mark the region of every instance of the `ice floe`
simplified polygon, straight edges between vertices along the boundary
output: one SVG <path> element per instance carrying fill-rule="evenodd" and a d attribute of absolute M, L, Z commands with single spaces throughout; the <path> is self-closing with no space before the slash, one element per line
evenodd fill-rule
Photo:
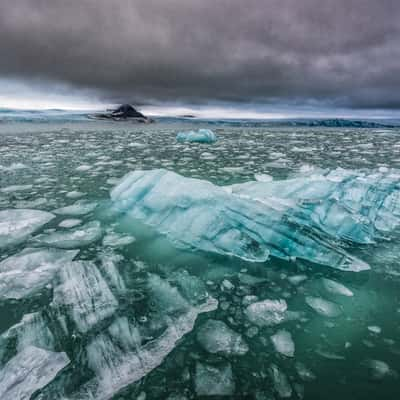
<path fill-rule="evenodd" d="M 316 312 L 321 315 L 325 317 L 333 318 L 337 317 L 342 314 L 342 310 L 338 304 L 332 302 L 319 297 L 306 296 L 305 300 L 308 305 Z"/>
<path fill-rule="evenodd" d="M 10 298 L 19 299 L 27 296 L 45 287 L 54 277 L 57 272 L 63 265 L 72 260 L 78 254 L 79 250 L 42 249 L 28 248 L 17 254 L 9 257 L 0 263 L 0 298 Z"/>
<path fill-rule="evenodd" d="M 295 347 L 292 337 L 292 336 L 289 331 L 283 330 L 279 330 L 278 332 L 271 336 L 271 340 L 274 347 L 277 352 L 287 357 L 294 357 Z"/>
<path fill-rule="evenodd" d="M 63 249 L 69 249 L 85 247 L 101 239 L 103 233 L 100 222 L 96 221 L 92 221 L 72 230 L 62 231 L 58 231 L 40 235 L 34 238 L 35 243 Z"/>
<path fill-rule="evenodd" d="M 245 309 L 245 313 L 248 319 L 253 323 L 259 326 L 273 326 L 279 324 L 284 321 L 287 317 L 287 305 L 286 301 L 282 299 L 278 300 L 271 300 L 267 299 L 259 302 L 252 303 Z"/>
<path fill-rule="evenodd" d="M 232 396 L 235 391 L 235 383 L 232 371 L 232 366 L 228 363 L 224 363 L 217 365 L 211 365 L 200 362 L 196 362 L 195 383 L 195 389 L 197 396 Z"/>
<path fill-rule="evenodd" d="M 247 344 L 244 340 L 241 335 L 229 328 L 224 322 L 210 319 L 203 324 L 197 331 L 197 339 L 204 349 L 210 353 L 220 353 L 226 355 L 243 355 L 247 353 L 249 349 Z"/>
<path fill-rule="evenodd" d="M 37 231 L 45 225 L 55 217 L 54 214 L 43 211 L 31 209 L 8 209 L 0 211 L 0 249 L 3 248 L 16 245 L 21 243 L 28 239 L 30 235 Z"/>
<path fill-rule="evenodd" d="M 5 364 L 0 371 L 0 398 L 3 400 L 29 400 L 32 394 L 46 385 L 53 380 L 60 370 L 61 370 L 69 363 L 69 359 L 65 353 L 57 353 L 31 346 L 28 346 Z"/>

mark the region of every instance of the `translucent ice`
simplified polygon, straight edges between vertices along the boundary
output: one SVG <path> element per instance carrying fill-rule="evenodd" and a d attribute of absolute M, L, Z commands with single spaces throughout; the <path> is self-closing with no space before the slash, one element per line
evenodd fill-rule
<path fill-rule="evenodd" d="M 195 382 L 195 388 L 197 396 L 232 396 L 235 391 L 235 384 L 230 363 L 224 363 L 220 365 L 211 365 L 198 362 L 196 363 Z"/>
<path fill-rule="evenodd" d="M 148 275 L 147 292 L 151 306 L 149 326 L 153 326 L 154 332 L 152 340 L 143 341 L 139 327 L 125 317 L 120 317 L 114 320 L 107 330 L 94 337 L 89 343 L 86 349 L 86 355 L 90 369 L 95 373 L 95 377 L 82 386 L 71 398 L 79 400 L 100 399 L 106 400 L 111 398 L 124 387 L 139 380 L 161 364 L 165 358 L 177 345 L 180 339 L 192 330 L 199 314 L 215 310 L 218 304 L 216 300 L 209 296 L 205 290 L 201 288 L 203 282 L 185 273 L 173 274 L 171 283 L 153 274 Z"/>
<path fill-rule="evenodd" d="M 28 346 L 5 364 L 2 370 L 0 370 L 0 398 L 3 400 L 29 400 L 34 392 L 43 387 L 53 380 L 57 373 L 69 363 L 69 359 L 65 353 L 57 353 L 31 346 Z"/>
<path fill-rule="evenodd" d="M 288 331 L 284 330 L 280 330 L 275 334 L 271 336 L 271 340 L 276 351 L 281 354 L 288 357 L 294 357 L 295 347 L 291 334 Z"/>
<path fill-rule="evenodd" d="M 306 296 L 305 300 L 307 304 L 319 314 L 323 316 L 331 318 L 338 317 L 342 312 L 340 306 L 335 303 L 329 301 L 319 297 L 307 296 Z"/>
<path fill-rule="evenodd" d="M 342 284 L 333 280 L 325 278 L 322 278 L 322 283 L 325 289 L 330 293 L 344 296 L 351 297 L 353 296 L 353 292 L 345 286 Z"/>
<path fill-rule="evenodd" d="M 23 242 L 31 235 L 54 218 L 54 215 L 48 212 L 31 209 L 9 209 L 0 211 L 0 249 L 3 248 L 16 245 Z"/>
<path fill-rule="evenodd" d="M 60 267 L 75 257 L 79 251 L 75 250 L 43 249 L 27 248 L 21 252 L 0 262 L 0 297 L 20 299 L 39 290 L 48 284 L 53 278 Z"/>
<path fill-rule="evenodd" d="M 182 132 L 178 133 L 176 137 L 177 141 L 182 142 L 194 142 L 207 143 L 211 143 L 216 142 L 217 138 L 214 132 L 208 129 L 199 129 L 198 131 L 194 131 Z"/>
<path fill-rule="evenodd" d="M 87 261 L 77 261 L 66 264 L 60 272 L 60 285 L 54 289 L 54 294 L 53 307 L 63 310 L 65 309 L 70 317 L 74 322 L 78 330 L 83 333 L 87 332 L 91 328 L 104 319 L 113 315 L 118 305 L 118 303 L 95 264 Z"/>
<path fill-rule="evenodd" d="M 237 333 L 228 327 L 224 322 L 210 319 L 201 326 L 197 332 L 197 340 L 205 350 L 211 353 L 220 353 L 226 355 L 242 355 L 248 352 L 248 346 L 240 334 Z"/>
<path fill-rule="evenodd" d="M 249 261 L 263 262 L 271 255 L 288 260 L 297 257 L 336 268 L 355 271 L 369 269 L 367 265 L 346 253 L 340 246 L 322 238 L 307 222 L 297 218 L 292 218 L 293 211 L 298 209 L 293 204 L 291 209 L 287 204 L 275 201 L 271 203 L 231 193 L 223 188 L 202 180 L 183 177 L 175 173 L 164 170 L 136 171 L 127 174 L 111 193 L 114 209 L 125 216 L 142 220 L 170 238 L 177 247 L 191 248 L 228 255 L 233 255 Z M 260 185 L 267 185 L 271 183 L 255 182 Z"/>

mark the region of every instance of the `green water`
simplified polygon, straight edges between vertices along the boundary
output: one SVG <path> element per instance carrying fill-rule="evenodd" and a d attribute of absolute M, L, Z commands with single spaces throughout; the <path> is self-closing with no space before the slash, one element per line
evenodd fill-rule
<path fill-rule="evenodd" d="M 371 270 L 358 273 L 344 272 L 299 261 L 287 262 L 271 259 L 265 263 L 249 263 L 238 259 L 199 252 L 176 249 L 168 240 L 137 221 L 114 221 L 108 212 L 110 190 L 126 172 L 139 169 L 166 168 L 185 176 L 199 178 L 223 185 L 254 180 L 255 174 L 267 174 L 276 179 L 283 179 L 311 168 L 369 170 L 400 167 L 400 130 L 237 127 L 220 124 L 211 127 L 220 139 L 214 144 L 178 144 L 175 139 L 177 131 L 194 128 L 188 123 L 159 123 L 147 126 L 97 122 L 57 123 L 12 123 L 0 125 L 0 189 L 0 206 L 0 210 L 23 208 L 49 211 L 72 204 L 78 199 L 98 203 L 97 209 L 82 216 L 59 215 L 21 244 L 0 251 L 0 261 L 28 247 L 37 246 L 36 235 L 69 230 L 58 225 L 64 219 L 79 218 L 83 223 L 95 220 L 101 221 L 102 237 L 81 248 L 74 260 L 91 260 L 98 267 L 118 303 L 113 312 L 85 332 L 78 331 L 67 315 L 67 329 L 63 332 L 58 318 L 68 313 L 68 309 L 53 307 L 54 292 L 59 278 L 33 295 L 18 300 L 0 299 L 0 333 L 4 333 L 29 313 L 38 312 L 54 336 L 53 350 L 66 353 L 71 362 L 53 381 L 32 395 L 35 399 L 79 398 L 79 389 L 97 376 L 107 385 L 108 374 L 102 375 L 88 358 L 87 347 L 105 332 L 116 318 L 125 318 L 139 327 L 145 343 L 157 339 L 168 324 L 157 305 L 153 305 L 152 292 L 147 289 L 148 274 L 152 273 L 166 280 L 183 271 L 203 283 L 209 295 L 219 301 L 217 310 L 199 314 L 192 330 L 184 335 L 156 367 L 134 382 L 126 385 L 109 399 L 159 399 L 196 398 L 199 365 L 210 365 L 220 369 L 228 365 L 232 372 L 229 398 L 270 399 L 279 397 L 269 370 L 272 363 L 286 376 L 292 391 L 292 398 L 317 399 L 398 399 L 400 394 L 400 281 L 399 242 L 394 234 L 394 240 L 352 250 L 371 266 Z M 197 335 L 199 329 L 208 319 L 221 320 L 242 337 L 249 347 L 245 354 L 212 354 L 200 344 Z M 245 317 L 245 296 L 257 296 L 259 300 L 285 298 L 289 308 L 298 313 L 298 317 L 279 326 L 258 328 Z M 341 316 L 328 318 L 315 313 L 305 302 L 305 296 L 322 297 L 341 306 Z M 287 357 L 277 352 L 269 338 L 281 329 L 290 332 L 295 346 L 294 357 Z M 348 297 L 326 292 L 320 278 L 332 279 L 348 287 L 355 295 Z M 113 260 L 125 290 L 121 291 L 109 281 L 102 265 L 107 258 Z M 3 340 L 0 351 L 3 367 L 17 352 L 16 340 Z M 112 233 L 134 237 L 134 241 L 125 245 L 110 246 L 102 239 Z M 376 378 L 368 366 L 369 360 L 381 360 L 389 366 L 390 372 Z M 315 379 L 303 381 L 295 368 L 299 361 L 313 371 Z M 304 274 L 304 280 L 295 285 L 290 277 Z"/>

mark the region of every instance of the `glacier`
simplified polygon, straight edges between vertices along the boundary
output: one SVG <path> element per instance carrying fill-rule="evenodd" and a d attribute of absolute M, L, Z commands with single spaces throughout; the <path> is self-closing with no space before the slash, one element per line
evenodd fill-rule
<path fill-rule="evenodd" d="M 212 143 L 218 140 L 216 134 L 212 131 L 208 129 L 200 129 L 197 131 L 179 132 L 176 137 L 177 141 L 180 142 L 191 142 L 208 143 Z"/>
<path fill-rule="evenodd" d="M 290 261 L 297 258 L 346 271 L 362 271 L 371 268 L 368 264 L 350 254 L 347 249 L 348 245 L 372 244 L 381 239 L 385 239 L 400 224 L 399 175 L 391 171 L 366 174 L 338 169 L 330 172 L 303 176 L 281 181 L 262 182 L 257 181 L 227 186 L 217 186 L 207 181 L 187 177 L 162 169 L 146 171 L 134 171 L 127 174 L 111 192 L 112 208 L 114 212 L 142 221 L 166 236 L 178 247 L 235 256 L 251 262 L 263 262 L 272 256 Z"/>

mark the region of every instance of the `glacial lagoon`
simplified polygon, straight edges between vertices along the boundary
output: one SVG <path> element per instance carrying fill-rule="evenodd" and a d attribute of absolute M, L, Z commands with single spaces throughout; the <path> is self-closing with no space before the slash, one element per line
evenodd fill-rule
<path fill-rule="evenodd" d="M 400 391 L 400 129 L 289 127 L 247 123 L 164 121 L 149 125 L 77 120 L 73 121 L 8 122 L 0 124 L 0 399 L 20 399 L 168 399 L 221 398 L 244 399 L 398 399 Z M 212 129 L 218 140 L 212 143 L 179 142 L 177 133 Z"/>

